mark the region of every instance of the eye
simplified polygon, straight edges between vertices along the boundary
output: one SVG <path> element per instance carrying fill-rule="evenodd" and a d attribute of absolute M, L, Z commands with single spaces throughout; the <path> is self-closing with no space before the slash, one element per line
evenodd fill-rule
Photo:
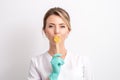
<path fill-rule="evenodd" d="M 61 28 L 65 28 L 65 26 L 61 26 Z"/>
<path fill-rule="evenodd" d="M 49 28 L 52 28 L 54 26 L 50 25 L 49 24 Z"/>

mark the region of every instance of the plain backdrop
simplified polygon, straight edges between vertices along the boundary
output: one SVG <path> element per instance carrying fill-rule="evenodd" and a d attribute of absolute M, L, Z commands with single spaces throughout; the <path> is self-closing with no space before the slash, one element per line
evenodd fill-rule
<path fill-rule="evenodd" d="M 67 40 L 66 41 L 66 47 L 75 53 L 77 53 L 81 55 L 86 55 L 90 57 L 90 61 L 92 65 L 92 68 L 94 72 L 94 76 L 95 80 L 120 80 L 120 0 L 0 0 L 0 80 L 27 80 L 28 73 L 30 60 L 32 56 L 35 56 L 40 54 L 46 51 L 49 47 L 47 38 L 45 36 L 42 31 L 42 20 L 45 13 L 49 8 L 54 7 L 61 7 L 65 9 L 70 14 L 71 20 L 72 30 Z"/>

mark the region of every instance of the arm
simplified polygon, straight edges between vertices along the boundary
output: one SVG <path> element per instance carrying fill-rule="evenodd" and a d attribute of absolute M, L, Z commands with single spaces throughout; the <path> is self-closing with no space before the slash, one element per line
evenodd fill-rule
<path fill-rule="evenodd" d="M 36 65 L 37 64 L 35 60 L 35 58 L 32 58 L 30 65 L 28 77 L 28 80 L 42 80 L 40 74 L 38 72 Z"/>

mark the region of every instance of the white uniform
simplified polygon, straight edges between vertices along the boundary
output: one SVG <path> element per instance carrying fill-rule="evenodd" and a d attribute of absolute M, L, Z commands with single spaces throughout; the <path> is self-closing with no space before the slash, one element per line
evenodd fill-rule
<path fill-rule="evenodd" d="M 59 80 L 93 80 L 92 77 L 90 65 L 87 57 L 81 56 L 80 56 L 77 54 L 72 53 L 68 52 L 67 53 L 67 54 L 64 60 L 64 64 L 61 67 L 60 73 L 58 79 Z M 48 77 L 50 74 L 52 70 L 52 69 L 50 61 L 51 61 L 52 57 L 48 52 L 45 52 L 45 53 L 38 56 L 32 58 L 31 62 L 30 67 L 28 78 L 28 80 L 49 80 Z"/>

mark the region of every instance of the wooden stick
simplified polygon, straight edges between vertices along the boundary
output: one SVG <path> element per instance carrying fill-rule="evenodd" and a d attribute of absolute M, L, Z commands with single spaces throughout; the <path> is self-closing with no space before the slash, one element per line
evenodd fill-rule
<path fill-rule="evenodd" d="M 56 44 L 56 53 L 59 53 L 59 49 L 60 37 L 56 35 L 55 37 L 54 35 L 54 40 Z"/>
<path fill-rule="evenodd" d="M 59 43 L 56 43 L 56 52 L 59 53 Z"/>

